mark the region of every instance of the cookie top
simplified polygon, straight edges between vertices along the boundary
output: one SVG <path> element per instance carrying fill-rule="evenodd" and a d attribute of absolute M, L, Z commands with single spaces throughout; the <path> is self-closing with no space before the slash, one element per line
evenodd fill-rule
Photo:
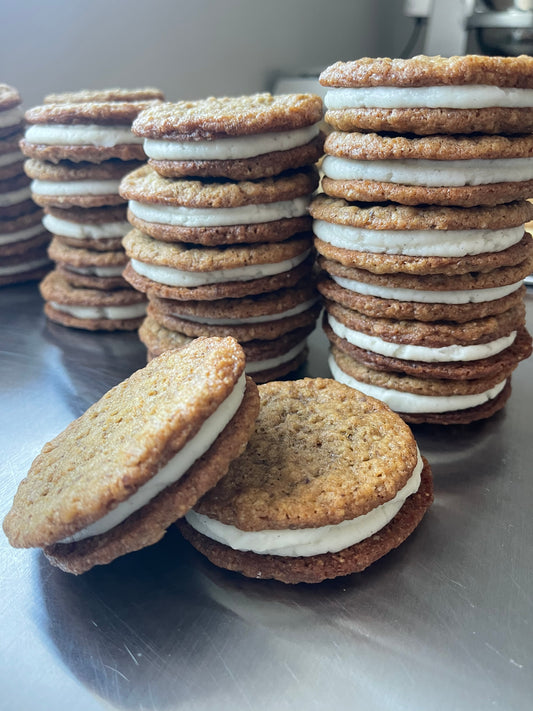
<path fill-rule="evenodd" d="M 137 118 L 132 127 L 133 132 L 140 137 L 195 141 L 199 139 L 210 139 L 228 136 L 240 136 L 275 131 L 285 131 L 310 125 L 322 119 L 322 102 L 319 96 L 308 94 L 272 95 L 267 92 L 248 96 L 232 97 L 212 97 L 196 101 L 185 101 L 155 105 L 144 110 Z"/>
<path fill-rule="evenodd" d="M 8 110 L 17 106 L 21 103 L 21 98 L 19 93 L 17 89 L 9 85 L 4 83 L 0 83 L 0 111 Z"/>
<path fill-rule="evenodd" d="M 72 92 L 54 93 L 46 95 L 43 100 L 45 104 L 83 103 L 106 102 L 142 102 L 158 100 L 164 100 L 164 95 L 160 90 L 150 87 L 136 89 L 128 89 L 116 88 L 101 90 L 83 90 Z"/>
<path fill-rule="evenodd" d="M 152 104 L 148 101 L 90 101 L 88 102 L 56 103 L 48 103 L 28 109 L 25 113 L 26 122 L 31 125 L 38 124 L 81 125 L 87 124 L 118 125 L 131 124 L 141 110 Z"/>
<path fill-rule="evenodd" d="M 335 87 L 384 86 L 411 87 L 449 85 L 466 85 L 479 84 L 518 88 L 533 88 L 533 58 L 525 55 L 517 57 L 495 57 L 472 55 L 447 57 L 418 55 L 409 59 L 389 58 L 372 58 L 366 57 L 353 61 L 344 62 L 339 61 L 324 70 L 320 75 L 319 80 L 322 85 Z"/>
<path fill-rule="evenodd" d="M 234 391 L 243 374 L 245 361 L 243 351 L 234 340 L 227 339 L 197 339 L 186 348 L 165 354 L 115 387 L 44 447 L 33 463 L 27 476 L 20 485 L 11 510 L 4 522 L 4 529 L 11 543 L 17 547 L 46 546 L 59 542 L 100 519 L 147 484 L 163 466 L 177 455 L 198 432 L 203 424 Z"/>
<path fill-rule="evenodd" d="M 26 175 L 35 180 L 64 182 L 65 181 L 104 180 L 109 180 L 121 178 L 127 172 L 139 166 L 139 161 L 109 160 L 102 164 L 88 162 L 74 163 L 67 161 L 55 164 L 33 159 L 25 161 L 24 168 Z"/>
<path fill-rule="evenodd" d="M 341 522 L 364 514 L 394 497 L 411 476 L 418 459 L 416 443 L 408 427 L 383 404 L 348 387 L 327 379 L 305 379 L 289 382 L 274 382 L 259 386 L 261 407 L 255 430 L 243 455 L 233 463 L 226 477 L 194 507 L 196 512 L 246 531 L 258 531 L 270 529 L 312 528 Z"/>
<path fill-rule="evenodd" d="M 68 265 L 75 268 L 82 268 L 91 266 L 98 267 L 123 267 L 127 262 L 127 257 L 122 249 L 102 251 L 97 251 L 80 247 L 73 247 L 62 242 L 56 238 L 53 238 L 49 246 L 49 256 L 57 263 Z"/>

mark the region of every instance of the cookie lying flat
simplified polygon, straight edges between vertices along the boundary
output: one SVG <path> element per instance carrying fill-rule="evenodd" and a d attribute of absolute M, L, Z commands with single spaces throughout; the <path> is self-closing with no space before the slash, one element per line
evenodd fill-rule
<path fill-rule="evenodd" d="M 23 167 L 24 157 L 19 148 L 19 141 L 21 137 L 22 133 L 16 133 L 0 140 L 0 180 L 6 180 L 24 172 Z"/>
<path fill-rule="evenodd" d="M 6 256 L 0 256 L 0 286 L 40 280 L 50 271 L 52 264 L 47 254 L 46 246 L 47 240 L 46 243 L 36 247 L 24 249 L 26 250 Z"/>
<path fill-rule="evenodd" d="M 91 208 L 71 207 L 64 209 L 53 207 L 46 207 L 43 224 L 49 232 L 56 236 L 59 241 L 70 246 L 100 251 L 116 250 L 121 248 L 123 238 L 131 228 L 126 218 L 126 206 L 122 205 Z"/>
<path fill-rule="evenodd" d="M 322 101 L 318 96 L 307 94 L 272 95 L 264 93 L 247 96 L 211 98 L 195 101 L 182 101 L 174 104 L 168 103 L 148 108 L 137 117 L 132 128 L 134 134 L 144 138 L 144 149 L 149 158 L 149 164 L 160 174 L 167 177 L 222 177 L 240 181 L 274 176 L 286 170 L 313 164 L 321 157 L 323 141 L 319 126 L 322 116 Z"/>
<path fill-rule="evenodd" d="M 252 431 L 258 408 L 257 387 L 244 376 L 244 354 L 234 339 L 199 339 L 186 348 L 165 354 L 111 390 L 44 448 L 33 463 L 27 476 L 20 485 L 11 509 L 4 521 L 4 531 L 14 547 L 42 547 L 51 562 L 66 571 L 77 574 L 158 541 L 172 522 L 186 513 L 196 501 L 224 475 L 231 460 L 241 453 Z"/>
<path fill-rule="evenodd" d="M 122 273 L 127 262 L 127 257 L 122 249 L 111 251 L 98 251 L 86 249 L 79 247 L 71 247 L 55 238 L 50 243 L 48 251 L 50 257 L 56 264 L 56 268 L 71 285 L 96 289 L 111 290 L 129 287 L 127 283 L 122 277 Z"/>
<path fill-rule="evenodd" d="M 249 243 L 281 241 L 310 228 L 311 221 L 307 213 L 310 196 L 319 183 L 316 170 L 308 168 L 261 180 L 232 182 L 223 180 L 171 179 L 162 177 L 149 166 L 144 166 L 123 178 L 120 187 L 120 195 L 129 201 L 128 218 L 132 225 L 146 234 L 163 241 L 193 243 L 208 246 L 238 243 Z"/>
<path fill-rule="evenodd" d="M 529 133 L 533 131 L 533 84 L 532 80 L 533 62 L 530 56 L 510 57 L 469 56 L 441 57 L 416 56 L 410 59 L 364 58 L 349 62 L 338 62 L 324 70 L 320 76 L 320 83 L 328 88 L 324 101 L 326 108 L 325 121 L 341 131 L 381 131 L 418 134 L 467 133 L 506 134 Z"/>
<path fill-rule="evenodd" d="M 41 222 L 42 216 L 42 211 L 35 206 L 32 211 L 13 219 L 0 219 L 0 255 L 4 255 L 12 252 L 7 251 L 14 247 L 24 247 L 30 244 L 30 241 L 38 239 L 45 234 L 48 242 L 49 237 Z"/>
<path fill-rule="evenodd" d="M 305 379 L 291 382 L 275 382 L 260 386 L 261 407 L 255 431 L 244 454 L 232 463 L 226 477 L 194 506 L 178 526 L 186 538 L 215 564 L 257 578 L 274 578 L 286 583 L 315 582 L 360 571 L 401 543 L 415 528 L 432 502 L 432 481 L 429 466 L 421 457 L 409 428 L 383 404 L 334 381 L 322 379 Z"/>
<path fill-rule="evenodd" d="M 19 92 L 13 87 L 4 83 L 0 83 L 0 139 L 19 132 L 23 126 L 23 113 L 20 107 L 21 99 Z"/>
<path fill-rule="evenodd" d="M 35 206 L 31 198 L 30 180 L 23 172 L 12 177 L 0 181 L 0 220 L 6 220 L 15 219 L 19 217 L 35 210 Z"/>
<path fill-rule="evenodd" d="M 54 93 L 44 96 L 43 104 L 60 104 L 102 102 L 143 102 L 162 101 L 164 97 L 163 93 L 158 89 L 151 87 L 132 89 L 115 88 L 100 90 L 82 90 L 71 92 Z"/>

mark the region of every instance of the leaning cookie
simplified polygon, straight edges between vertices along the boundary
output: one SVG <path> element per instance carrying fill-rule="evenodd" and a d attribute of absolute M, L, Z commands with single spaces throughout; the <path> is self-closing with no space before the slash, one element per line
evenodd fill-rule
<path fill-rule="evenodd" d="M 273 382 L 259 386 L 261 405 L 255 431 L 244 454 L 232 463 L 226 477 L 194 506 L 178 525 L 184 536 L 216 565 L 256 578 L 273 578 L 286 583 L 315 582 L 360 571 L 397 546 L 416 528 L 432 501 L 432 481 L 429 465 L 421 457 L 412 434 L 407 425 L 385 405 L 343 385 L 327 379 L 305 379 L 297 381 Z"/>
<path fill-rule="evenodd" d="M 196 501 L 226 473 L 230 461 L 241 453 L 250 435 L 258 409 L 257 387 L 244 375 L 244 356 L 236 341 L 229 339 L 198 339 L 186 348 L 164 354 L 111 390 L 44 448 L 34 461 L 27 476 L 20 485 L 11 509 L 4 521 L 4 531 L 14 547 L 40 547 L 53 564 L 68 572 L 78 574 L 154 543 L 163 537 L 169 525 L 187 512 Z"/>

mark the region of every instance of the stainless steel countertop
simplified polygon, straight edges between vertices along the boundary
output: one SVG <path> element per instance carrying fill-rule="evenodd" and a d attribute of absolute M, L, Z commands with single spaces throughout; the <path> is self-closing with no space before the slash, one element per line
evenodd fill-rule
<path fill-rule="evenodd" d="M 513 377 L 513 394 L 504 411 L 484 423 L 446 428 L 425 425 L 413 428 L 421 450 L 433 466 L 436 501 L 417 531 L 402 546 L 362 573 L 313 586 L 249 580 L 211 567 L 172 530 L 159 544 L 76 578 L 51 567 L 39 551 L 13 550 L 0 534 L 0 709 L 12 711 L 75 709 L 79 711 L 110 709 L 301 711 L 305 710 L 426 711 L 530 710 L 533 706 L 533 358 L 520 366 Z M 6 514 L 17 486 L 41 447 L 111 387 L 144 363 L 144 349 L 134 334 L 93 334 L 67 329 L 45 321 L 36 285 L 0 288 L 0 354 L 2 466 L 0 485 L 0 517 Z M 328 377 L 325 336 L 317 331 L 311 338 L 311 358 L 304 374 Z M 533 297 L 528 294 L 529 328 L 533 326 Z"/>

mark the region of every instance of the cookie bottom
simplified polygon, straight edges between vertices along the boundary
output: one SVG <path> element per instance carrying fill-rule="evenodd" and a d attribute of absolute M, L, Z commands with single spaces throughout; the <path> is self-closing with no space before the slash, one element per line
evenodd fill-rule
<path fill-rule="evenodd" d="M 272 555 L 264 555 L 234 550 L 197 532 L 182 518 L 176 524 L 184 537 L 200 552 L 216 565 L 252 578 L 267 579 L 275 579 L 281 582 L 293 584 L 304 582 L 313 583 L 362 571 L 374 562 L 402 543 L 414 530 L 420 522 L 433 500 L 433 487 L 431 471 L 428 462 L 424 459 L 421 484 L 419 490 L 407 499 L 404 505 L 388 525 L 372 536 L 352 546 L 338 552 L 304 557 L 287 557 Z"/>
<path fill-rule="evenodd" d="M 69 327 L 92 331 L 96 331 L 100 330 L 107 331 L 114 331 L 121 330 L 132 331 L 138 329 L 144 320 L 144 316 L 128 319 L 107 319 L 103 318 L 97 319 L 81 319 L 54 308 L 50 303 L 45 303 L 44 308 L 44 313 L 51 321 Z"/>

